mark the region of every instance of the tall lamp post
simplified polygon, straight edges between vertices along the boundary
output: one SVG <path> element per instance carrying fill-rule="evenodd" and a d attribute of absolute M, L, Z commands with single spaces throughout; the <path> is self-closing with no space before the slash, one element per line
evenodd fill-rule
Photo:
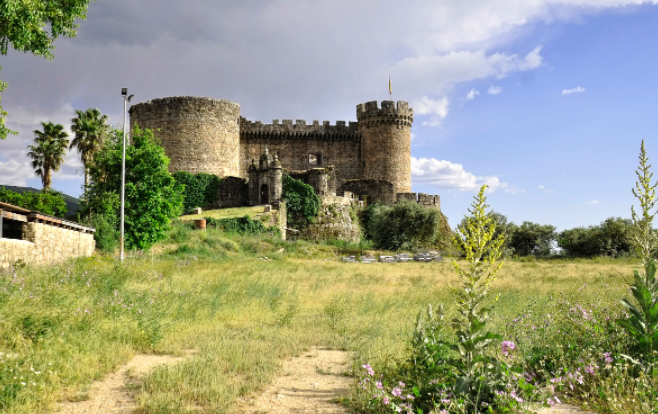
<path fill-rule="evenodd" d="M 123 136 L 123 144 L 122 167 L 121 201 L 121 209 L 120 230 L 121 234 L 120 243 L 120 261 L 123 262 L 124 258 L 124 218 L 125 196 L 125 169 L 126 135 L 127 113 L 127 105 L 128 103 L 134 95 L 127 96 L 127 88 L 122 88 L 121 94 L 124 99 L 124 113 Z"/>

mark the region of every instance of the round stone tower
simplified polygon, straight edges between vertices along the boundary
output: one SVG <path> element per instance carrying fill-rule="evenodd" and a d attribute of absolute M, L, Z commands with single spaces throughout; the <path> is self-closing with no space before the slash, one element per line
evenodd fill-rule
<path fill-rule="evenodd" d="M 165 97 L 134 105 L 129 109 L 131 131 L 136 123 L 141 128 L 153 129 L 155 135 L 161 142 L 170 161 L 169 172 L 186 171 L 192 173 L 204 172 L 221 176 L 240 176 L 239 154 L 240 150 L 239 130 L 240 108 L 239 104 L 228 101 L 202 97 Z"/>
<path fill-rule="evenodd" d="M 373 101 L 357 105 L 357 113 L 358 129 L 361 136 L 361 156 L 363 163 L 363 179 L 370 179 L 385 180 L 393 183 L 395 193 L 411 193 L 411 128 L 413 121 L 413 110 L 405 101 L 397 101 L 397 109 L 393 101 L 382 101 L 380 110 L 377 101 Z"/>

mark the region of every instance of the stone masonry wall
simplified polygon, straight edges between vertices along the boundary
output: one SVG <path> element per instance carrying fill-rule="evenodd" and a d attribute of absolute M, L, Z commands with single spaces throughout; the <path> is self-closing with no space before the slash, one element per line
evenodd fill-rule
<path fill-rule="evenodd" d="M 283 124 L 279 124 L 276 118 L 271 125 L 258 122 L 251 122 L 242 118 L 240 126 L 240 156 L 241 176 L 246 177 L 246 173 L 252 159 L 258 160 L 264 151 L 266 146 L 271 154 L 277 154 L 282 166 L 287 169 L 296 170 L 306 170 L 319 167 L 335 166 L 344 178 L 361 178 L 362 171 L 360 151 L 361 147 L 357 125 L 354 121 L 346 125 L 344 121 L 337 121 L 335 125 L 329 125 L 329 121 L 324 121 L 321 126 L 318 121 L 314 121 L 313 125 L 306 125 L 306 121 L 298 119 L 293 126 L 292 120 L 283 120 Z M 308 154 L 321 154 L 320 165 L 309 165 Z"/>
<path fill-rule="evenodd" d="M 342 195 L 346 192 L 349 192 L 359 196 L 369 196 L 369 203 L 379 202 L 386 205 L 390 205 L 394 203 L 395 199 L 394 192 L 394 187 L 391 182 L 379 180 L 353 180 L 347 181 L 337 190 L 337 195 Z"/>
<path fill-rule="evenodd" d="M 153 133 L 160 140 L 170 161 L 169 172 L 186 171 L 193 173 L 203 172 L 221 176 L 240 176 L 239 156 L 240 152 L 239 122 L 240 116 L 240 106 L 230 101 L 199 97 L 170 97 L 157 99 L 134 105 L 130 109 L 130 123 L 132 131 L 136 122 L 140 128 L 161 129 Z"/>
<path fill-rule="evenodd" d="M 70 258 L 91 256 L 95 248 L 95 242 L 92 234 L 62 228 L 40 223 L 23 223 L 23 240 L 0 239 L 0 267 L 7 267 L 20 259 L 29 264 L 38 265 L 56 264 Z"/>
<path fill-rule="evenodd" d="M 239 207 L 248 205 L 249 200 L 248 197 L 248 185 L 245 179 L 237 177 L 224 177 L 221 181 L 216 200 L 213 204 L 213 208 L 218 208 Z"/>
<path fill-rule="evenodd" d="M 392 101 L 382 101 L 380 110 L 377 100 L 357 105 L 357 113 L 358 127 L 362 137 L 361 142 L 361 158 L 363 162 L 363 172 L 362 179 L 371 179 L 389 181 L 394 185 L 394 193 L 400 193 L 411 192 L 411 128 L 413 121 L 413 109 L 409 107 L 407 102 L 397 101 L 397 109 Z"/>
<path fill-rule="evenodd" d="M 321 197 L 322 203 L 319 213 L 314 223 L 308 223 L 299 228 L 299 233 L 288 234 L 289 238 L 298 238 L 313 241 L 318 241 L 332 239 L 344 240 L 354 242 L 359 242 L 361 235 L 361 229 L 357 218 L 355 221 L 356 213 L 362 204 L 355 204 L 353 205 L 345 200 L 336 200 L 342 197 L 329 196 L 327 197 Z"/>

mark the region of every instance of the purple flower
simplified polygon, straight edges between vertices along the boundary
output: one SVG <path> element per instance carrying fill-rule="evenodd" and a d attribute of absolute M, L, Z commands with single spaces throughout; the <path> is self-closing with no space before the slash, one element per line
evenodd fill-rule
<path fill-rule="evenodd" d="M 383 386 L 381 382 L 381 381 L 377 381 L 376 384 L 377 388 L 381 390 L 382 388 L 383 390 Z"/>
<path fill-rule="evenodd" d="M 613 359 L 610 352 L 608 352 L 601 354 L 603 355 L 602 358 L 606 365 L 606 367 L 610 367 L 610 365 L 613 361 Z"/>
<path fill-rule="evenodd" d="M 385 396 L 383 399 L 383 404 L 385 405 L 389 405 L 390 403 L 390 402 L 389 398 Z"/>
<path fill-rule="evenodd" d="M 504 356 L 506 356 L 517 347 L 516 346 L 513 341 L 503 341 L 501 345 L 501 350 Z"/>
<path fill-rule="evenodd" d="M 517 396 L 516 392 L 513 389 L 510 393 L 510 396 L 518 402 L 520 403 L 524 402 L 522 401 L 524 400 Z"/>
<path fill-rule="evenodd" d="M 363 368 L 367 370 L 367 371 L 370 376 L 374 375 L 374 371 L 369 364 L 364 364 L 366 365 L 362 365 Z"/>
<path fill-rule="evenodd" d="M 391 394 L 397 397 L 400 397 L 402 392 L 400 388 L 399 387 L 395 387 L 391 392 Z"/>
<path fill-rule="evenodd" d="M 589 365 L 584 368 L 586 369 L 584 369 L 587 374 L 594 375 L 595 373 L 595 366 L 593 366 Z"/>

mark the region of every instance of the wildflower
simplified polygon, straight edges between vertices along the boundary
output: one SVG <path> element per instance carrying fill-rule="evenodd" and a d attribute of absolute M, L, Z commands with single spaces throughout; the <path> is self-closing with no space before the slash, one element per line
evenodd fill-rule
<path fill-rule="evenodd" d="M 391 389 L 391 394 L 397 397 L 400 397 L 402 393 L 400 388 L 399 387 L 395 387 L 392 391 Z"/>
<path fill-rule="evenodd" d="M 403 388 L 405 387 L 405 384 L 403 382 L 399 382 L 400 387 Z"/>
<path fill-rule="evenodd" d="M 381 381 L 377 381 L 376 383 L 376 387 L 381 390 L 382 388 L 383 390 L 383 386 Z"/>
<path fill-rule="evenodd" d="M 595 374 L 595 370 L 593 366 L 589 365 L 585 367 L 585 372 L 588 374 L 593 375 Z"/>
<path fill-rule="evenodd" d="M 511 341 L 503 341 L 501 345 L 501 350 L 504 356 L 507 356 L 511 350 L 512 352 L 516 347 L 516 345 Z"/>
<path fill-rule="evenodd" d="M 510 393 L 510 396 L 518 402 L 520 403 L 524 402 L 522 401 L 524 400 L 517 396 L 516 392 L 513 389 Z"/>
<path fill-rule="evenodd" d="M 363 368 L 367 370 L 367 371 L 370 376 L 374 375 L 374 371 L 369 364 L 364 364 L 366 365 L 362 365 Z"/>
<path fill-rule="evenodd" d="M 414 398 L 411 394 L 407 394 L 406 397 L 406 399 L 410 400 L 414 400 Z"/>
<path fill-rule="evenodd" d="M 613 362 L 613 359 L 610 352 L 605 352 L 607 353 L 603 353 L 602 359 L 605 363 L 606 364 L 606 368 L 609 368 L 611 363 Z"/>
<path fill-rule="evenodd" d="M 390 403 L 390 402 L 389 398 L 385 396 L 383 399 L 383 404 L 385 405 L 389 405 Z"/>

